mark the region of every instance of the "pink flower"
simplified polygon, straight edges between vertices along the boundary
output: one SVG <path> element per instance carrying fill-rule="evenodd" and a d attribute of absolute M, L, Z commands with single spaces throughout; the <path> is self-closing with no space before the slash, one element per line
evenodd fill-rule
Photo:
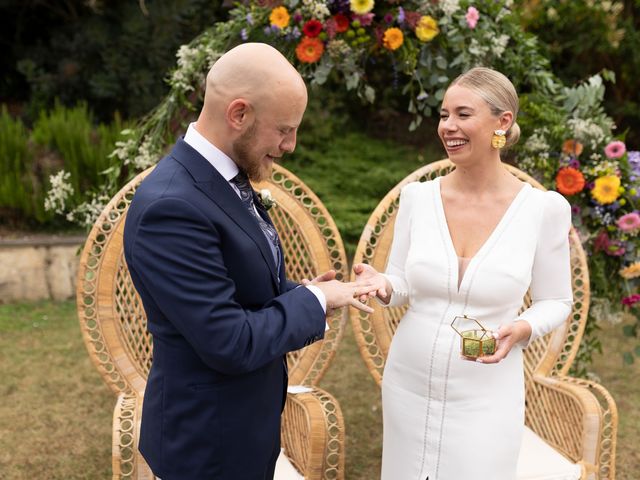
<path fill-rule="evenodd" d="M 634 305 L 636 303 L 640 302 L 640 294 L 634 294 L 629 296 L 622 299 L 622 304 L 630 307 Z"/>
<path fill-rule="evenodd" d="M 470 29 L 474 29 L 476 26 L 480 16 L 479 12 L 475 7 L 471 6 L 470 6 L 467 11 L 465 17 L 467 24 Z"/>
<path fill-rule="evenodd" d="M 603 250 L 607 250 L 610 244 L 610 240 L 606 230 L 602 230 L 594 240 L 594 249 L 596 253 Z"/>
<path fill-rule="evenodd" d="M 640 230 L 640 215 L 637 211 L 633 211 L 635 212 L 628 213 L 619 218 L 616 223 L 621 230 L 625 232 L 632 232 Z"/>
<path fill-rule="evenodd" d="M 626 253 L 626 249 L 624 245 L 621 241 L 617 240 L 611 240 L 609 244 L 605 250 L 605 253 L 610 256 L 616 256 L 616 257 L 624 255 Z"/>
<path fill-rule="evenodd" d="M 622 157 L 626 153 L 626 148 L 625 144 L 621 141 L 612 141 L 606 146 L 604 150 L 605 154 L 609 159 L 613 159 Z"/>
<path fill-rule="evenodd" d="M 362 27 L 368 26 L 372 24 L 374 18 L 374 14 L 372 13 L 367 13 L 365 14 L 359 15 L 355 15 L 354 14 L 353 19 L 359 21 Z"/>

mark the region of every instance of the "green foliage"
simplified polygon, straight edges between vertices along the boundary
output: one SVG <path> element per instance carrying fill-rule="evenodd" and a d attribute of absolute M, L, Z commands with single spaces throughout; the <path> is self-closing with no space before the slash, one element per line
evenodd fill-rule
<path fill-rule="evenodd" d="M 640 55 L 638 49 L 640 42 L 640 2 L 634 0 L 601 2 L 589 0 L 580 0 L 559 2 L 555 0 L 516 0 L 517 9 L 520 13 L 520 21 L 525 30 L 536 35 L 544 52 L 549 59 L 555 74 L 566 83 L 572 84 L 604 69 L 614 72 L 616 81 L 608 85 L 605 104 L 607 110 L 623 130 L 630 129 L 627 141 L 636 150 L 640 149 L 640 101 L 637 94 L 640 76 Z"/>
<path fill-rule="evenodd" d="M 0 40 L 8 51 L 0 62 L 8 76 L 0 82 L 0 98 L 28 102 L 28 117 L 36 119 L 40 110 L 51 108 L 56 98 L 69 107 L 84 99 L 102 121 L 110 121 L 115 111 L 120 111 L 125 118 L 141 116 L 153 108 L 167 92 L 165 73 L 175 63 L 175 53 L 180 45 L 188 42 L 206 28 L 226 16 L 222 3 L 208 0 L 175 0 L 159 2 L 146 2 L 146 11 L 140 8 L 140 2 L 127 0 L 99 1 L 70 0 L 65 2 L 5 2 L 0 8 L 1 25 Z"/>
<path fill-rule="evenodd" d="M 15 217 L 16 212 L 21 212 L 25 215 L 41 221 L 45 218 L 44 207 L 41 194 L 39 203 L 35 195 L 32 173 L 33 154 L 28 147 L 28 132 L 24 125 L 18 120 L 14 120 L 7 111 L 6 106 L 3 105 L 0 111 L 0 209 L 3 218 Z"/>
<path fill-rule="evenodd" d="M 82 102 L 72 108 L 65 108 L 57 101 L 51 111 L 42 111 L 32 130 L 28 130 L 20 119 L 14 119 L 3 105 L 0 116 L 0 209 L 3 213 L 3 223 L 20 228 L 48 227 L 69 228 L 69 224 L 63 219 L 57 218 L 52 210 L 62 213 L 55 201 L 46 208 L 45 193 L 56 188 L 56 181 L 49 176 L 61 167 L 68 173 L 67 182 L 70 186 L 67 204 L 76 204 L 83 201 L 88 190 L 95 189 L 104 180 L 103 172 L 110 166 L 109 154 L 114 148 L 124 126 L 118 114 L 110 125 L 100 124 L 94 125 L 93 117 L 86 104 Z"/>
<path fill-rule="evenodd" d="M 110 125 L 100 124 L 95 128 L 92 115 L 89 111 L 86 103 L 82 102 L 72 108 L 65 108 L 57 101 L 52 111 L 42 111 L 34 126 L 32 133 L 32 138 L 35 144 L 40 146 L 59 155 L 64 160 L 64 169 L 70 173 L 70 183 L 74 190 L 73 200 L 78 203 L 84 196 L 85 191 L 99 184 L 103 180 L 101 175 L 109 166 L 110 162 L 108 156 L 114 148 L 115 143 L 123 129 L 123 125 L 119 115 L 115 116 L 114 120 Z"/>

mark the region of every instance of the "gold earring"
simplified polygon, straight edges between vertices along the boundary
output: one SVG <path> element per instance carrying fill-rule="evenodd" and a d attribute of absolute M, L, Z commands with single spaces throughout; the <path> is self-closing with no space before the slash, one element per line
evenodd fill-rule
<path fill-rule="evenodd" d="M 495 130 L 491 140 L 491 144 L 493 148 L 497 149 L 501 149 L 505 146 L 506 142 L 506 133 L 504 130 L 498 129 L 499 130 Z"/>

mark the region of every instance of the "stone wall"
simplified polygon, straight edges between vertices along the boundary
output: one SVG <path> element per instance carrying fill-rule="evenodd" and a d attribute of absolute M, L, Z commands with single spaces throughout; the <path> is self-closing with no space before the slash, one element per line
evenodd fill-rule
<path fill-rule="evenodd" d="M 59 300 L 69 299 L 75 297 L 75 284 L 80 252 L 86 238 L 80 236 L 68 237 L 59 237 L 53 236 L 16 239 L 0 239 L 0 303 L 40 300 L 48 299 Z"/>

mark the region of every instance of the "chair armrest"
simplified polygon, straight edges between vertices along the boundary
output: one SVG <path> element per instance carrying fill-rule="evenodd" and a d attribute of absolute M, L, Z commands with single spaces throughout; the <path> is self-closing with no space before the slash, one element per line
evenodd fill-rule
<path fill-rule="evenodd" d="M 565 382 L 587 390 L 598 401 L 600 408 L 602 421 L 600 427 L 599 435 L 592 440 L 598 443 L 597 472 L 599 479 L 606 480 L 615 480 L 615 466 L 618 423 L 618 417 L 617 406 L 614 399 L 605 387 L 594 381 L 590 380 L 565 376 L 561 376 L 560 379 Z"/>
<path fill-rule="evenodd" d="M 344 420 L 338 402 L 330 394 L 314 386 L 312 392 L 295 394 L 287 394 L 287 402 L 283 413 L 281 433 L 282 439 L 282 445 L 287 456 L 296 469 L 303 474 L 306 480 L 344 479 Z"/>
<path fill-rule="evenodd" d="M 155 477 L 139 452 L 138 447 L 142 401 L 137 395 L 129 393 L 119 393 L 113 415 L 112 446 L 112 480 L 118 480 L 123 479 L 154 480 Z"/>
<path fill-rule="evenodd" d="M 591 381 L 564 376 L 551 377 L 535 375 L 527 393 L 527 405 L 526 422 L 534 432 L 568 458 L 582 466 L 587 478 L 595 478 L 612 480 L 615 476 L 615 444 L 617 432 L 617 410 L 612 397 L 601 385 Z"/>

